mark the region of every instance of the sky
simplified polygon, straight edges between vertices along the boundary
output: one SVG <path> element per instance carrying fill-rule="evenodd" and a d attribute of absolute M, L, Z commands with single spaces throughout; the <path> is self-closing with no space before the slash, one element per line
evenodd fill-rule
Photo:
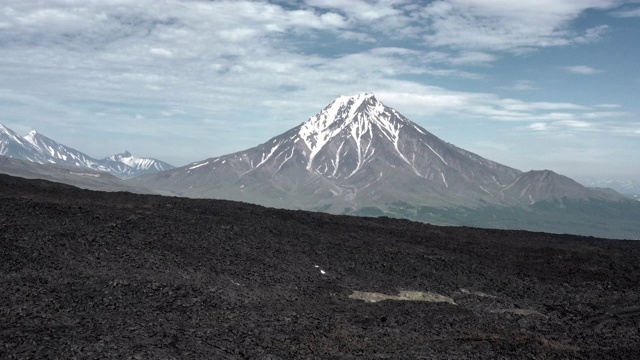
<path fill-rule="evenodd" d="M 177 166 L 250 148 L 306 121 L 339 96 L 369 93 L 442 139 L 484 157 L 521 170 L 549 169 L 571 177 L 592 177 L 596 179 L 640 180 L 640 0 L 440 0 L 436 1 L 372 0 L 171 1 L 165 0 L 1 0 L 0 11 L 0 123 L 25 136 L 32 129 L 99 159 L 128 149 L 136 156 L 154 157 Z"/>

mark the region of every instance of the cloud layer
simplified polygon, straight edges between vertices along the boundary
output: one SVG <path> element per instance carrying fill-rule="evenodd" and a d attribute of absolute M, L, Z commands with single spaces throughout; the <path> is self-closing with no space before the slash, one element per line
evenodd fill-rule
<path fill-rule="evenodd" d="M 13 122 L 16 127 L 44 127 L 47 120 L 79 132 L 91 130 L 122 135 L 123 142 L 140 134 L 150 140 L 166 137 L 169 131 L 195 145 L 181 147 L 173 161 L 195 160 L 252 145 L 302 121 L 338 95 L 374 91 L 381 100 L 420 119 L 435 116 L 456 120 L 464 119 L 524 123 L 520 128 L 532 131 L 591 128 L 619 133 L 628 125 L 619 119 L 630 116 L 627 111 L 599 112 L 596 105 L 574 103 L 559 99 L 549 101 L 514 99 L 495 89 L 529 92 L 540 86 L 530 79 L 513 79 L 509 85 L 476 91 L 452 90 L 443 85 L 447 82 L 491 82 L 490 69 L 503 60 L 553 48 L 583 45 L 599 41 L 611 31 L 606 23 L 576 26 L 576 21 L 587 11 L 611 11 L 617 16 L 634 16 L 636 9 L 620 8 L 621 0 L 588 0 L 572 1 L 442 0 L 424 3 L 405 0 L 353 1 L 330 0 L 284 1 L 204 1 L 108 0 L 93 2 L 78 0 L 4 1 L 0 12 L 0 73 L 0 100 L 7 112 L 0 122 Z M 594 75 L 602 71 L 596 67 L 582 64 L 563 67 L 574 74 Z M 235 140 L 226 136 L 207 149 L 201 148 L 207 140 L 205 134 L 235 134 Z M 636 135 L 638 129 L 630 125 L 626 131 Z M 596 127 L 578 125 L 601 121 Z M 105 145 L 96 151 L 108 151 Z"/>

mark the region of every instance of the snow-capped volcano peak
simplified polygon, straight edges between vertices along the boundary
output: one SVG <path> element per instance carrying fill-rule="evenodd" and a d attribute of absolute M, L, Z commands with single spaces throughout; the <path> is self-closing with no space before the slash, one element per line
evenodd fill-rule
<path fill-rule="evenodd" d="M 307 168 L 311 170 L 316 155 L 329 143 L 336 137 L 341 137 L 343 142 L 350 138 L 356 144 L 359 155 L 359 159 L 363 159 L 373 154 L 374 149 L 370 146 L 373 139 L 379 134 L 394 144 L 398 143 L 400 129 L 406 125 L 416 126 L 394 110 L 386 106 L 376 99 L 373 94 L 365 93 L 353 96 L 341 96 L 303 124 L 301 126 L 298 134 L 305 143 L 310 151 Z"/>
<path fill-rule="evenodd" d="M 301 127 L 300 134 L 304 139 L 306 134 L 321 133 L 336 127 L 342 127 L 355 119 L 360 115 L 368 114 L 370 116 L 359 116 L 362 118 L 374 119 L 378 115 L 385 111 L 385 106 L 375 98 L 373 94 L 366 93 L 353 96 L 341 96 L 322 110 L 321 112 L 312 117 Z"/>
<path fill-rule="evenodd" d="M 382 108 L 383 106 L 375 97 L 373 94 L 364 93 L 353 96 L 341 96 L 325 108 L 318 116 L 310 118 L 311 121 L 315 118 L 325 120 L 329 120 L 352 119 L 358 111 L 361 111 L 369 107 L 377 107 Z"/>

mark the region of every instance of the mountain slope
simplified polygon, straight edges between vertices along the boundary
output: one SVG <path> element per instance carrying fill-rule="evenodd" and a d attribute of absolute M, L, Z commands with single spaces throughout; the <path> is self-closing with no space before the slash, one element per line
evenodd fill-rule
<path fill-rule="evenodd" d="M 541 171 L 531 171 L 521 174 L 511 183 L 503 188 L 502 192 L 505 197 L 519 201 L 527 201 L 533 204 L 540 201 L 552 201 L 567 198 L 575 200 L 587 200 L 591 199 L 595 200 L 618 201 L 623 200 L 622 196 L 611 189 L 593 188 L 584 187 L 572 179 L 549 170 L 543 170 Z"/>
<path fill-rule="evenodd" d="M 136 187 L 109 173 L 73 166 L 64 166 L 51 163 L 41 164 L 29 161 L 0 156 L 0 173 L 30 179 L 42 179 L 72 185 L 84 189 L 104 191 L 124 191 L 138 193 L 150 193 L 145 189 Z"/>

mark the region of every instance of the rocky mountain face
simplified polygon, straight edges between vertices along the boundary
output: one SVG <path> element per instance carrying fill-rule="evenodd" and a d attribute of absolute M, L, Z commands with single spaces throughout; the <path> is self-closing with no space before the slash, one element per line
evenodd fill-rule
<path fill-rule="evenodd" d="M 346 208 L 355 209 L 397 202 L 419 203 L 445 207 L 458 206 L 474 207 L 480 204 L 509 204 L 540 201 L 564 196 L 583 199 L 599 193 L 550 171 L 523 173 L 519 170 L 497 163 L 443 141 L 391 108 L 384 105 L 371 94 L 363 94 L 355 96 L 339 98 L 302 124 L 253 148 L 241 152 L 201 161 L 168 171 L 140 178 L 140 182 L 149 186 L 187 196 L 220 198 L 256 202 L 268 205 L 293 208 L 320 208 L 340 213 Z M 604 197 L 617 198 L 614 193 Z"/>
<path fill-rule="evenodd" d="M 20 160 L 26 160 L 40 164 L 54 164 L 94 171 L 107 172 L 120 178 L 128 178 L 174 168 L 170 164 L 154 159 L 135 157 L 128 152 L 111 156 L 104 159 L 95 159 L 80 151 L 62 144 L 35 131 L 31 131 L 28 135 L 22 137 L 0 124 L 0 155 Z"/>

